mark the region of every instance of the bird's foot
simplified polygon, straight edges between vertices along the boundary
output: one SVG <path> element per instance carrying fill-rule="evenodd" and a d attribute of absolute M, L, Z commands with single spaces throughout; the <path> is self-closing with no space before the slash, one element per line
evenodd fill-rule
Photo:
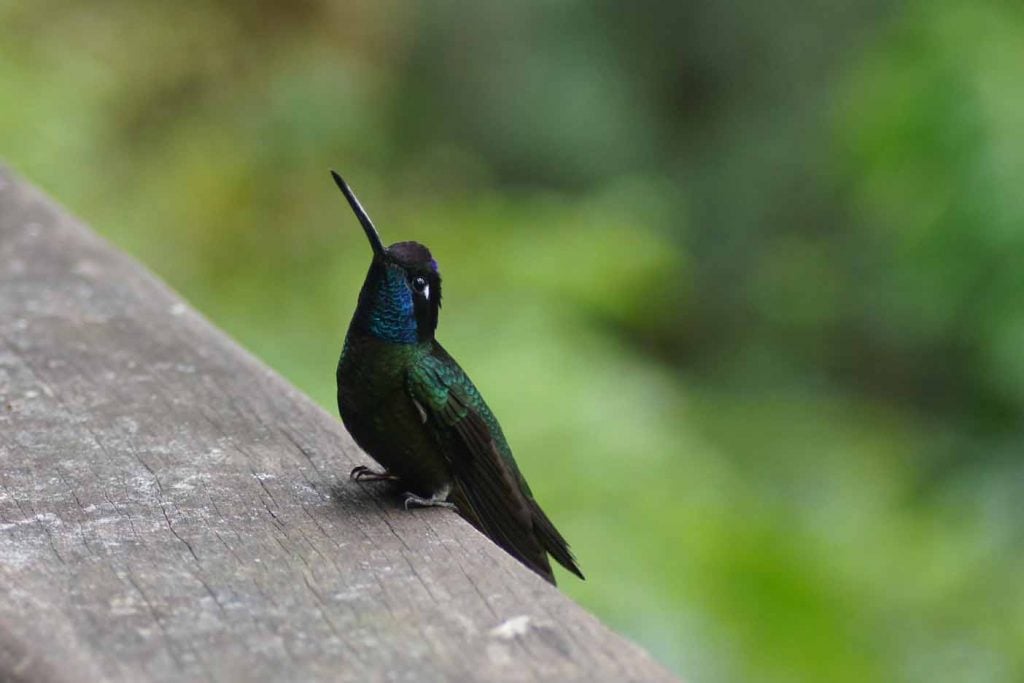
<path fill-rule="evenodd" d="M 397 481 L 399 477 L 384 470 L 378 471 L 362 465 L 352 469 L 350 473 L 350 479 L 357 482 L 372 481 Z"/>
<path fill-rule="evenodd" d="M 436 493 L 429 498 L 424 498 L 410 492 L 403 493 L 404 502 L 404 506 L 407 510 L 411 507 L 440 507 L 455 510 L 456 506 L 452 503 L 446 500 L 449 491 L 445 490 L 441 492 Z"/>

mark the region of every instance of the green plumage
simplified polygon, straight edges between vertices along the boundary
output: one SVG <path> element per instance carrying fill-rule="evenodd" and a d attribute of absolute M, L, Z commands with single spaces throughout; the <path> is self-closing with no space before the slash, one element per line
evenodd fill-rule
<path fill-rule="evenodd" d="M 335 173 L 335 178 L 363 225 L 375 252 L 345 342 L 337 370 L 339 413 L 355 441 L 410 493 L 409 499 L 421 504 L 453 504 L 462 516 L 515 557 L 549 581 L 554 582 L 548 555 L 582 578 L 581 573 L 565 541 L 537 504 L 513 457 L 499 423 L 465 372 L 434 338 L 441 297 L 441 280 L 436 263 L 423 245 L 406 241 L 384 248 L 368 217 L 343 181 Z"/>

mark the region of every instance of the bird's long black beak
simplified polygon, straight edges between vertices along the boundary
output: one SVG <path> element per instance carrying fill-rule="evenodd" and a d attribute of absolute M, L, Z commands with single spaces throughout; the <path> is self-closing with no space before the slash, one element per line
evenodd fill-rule
<path fill-rule="evenodd" d="M 346 198 L 361 224 L 375 254 L 382 257 L 385 256 L 386 250 L 376 229 L 372 221 L 357 199 L 348 185 L 336 171 L 331 170 L 331 174 L 335 182 Z"/>

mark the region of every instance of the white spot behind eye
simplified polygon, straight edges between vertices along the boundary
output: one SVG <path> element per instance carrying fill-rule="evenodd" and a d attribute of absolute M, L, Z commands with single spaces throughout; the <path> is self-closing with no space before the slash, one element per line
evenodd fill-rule
<path fill-rule="evenodd" d="M 429 284 L 426 278 L 417 275 L 410 283 L 411 288 L 418 294 L 422 294 L 425 298 L 429 299 Z"/>

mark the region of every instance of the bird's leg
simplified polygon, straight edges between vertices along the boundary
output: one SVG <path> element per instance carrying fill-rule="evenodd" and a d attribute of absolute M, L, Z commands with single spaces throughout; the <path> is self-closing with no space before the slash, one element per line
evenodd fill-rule
<path fill-rule="evenodd" d="M 456 506 L 447 500 L 448 495 L 450 491 L 449 486 L 442 489 L 432 494 L 430 498 L 424 498 L 408 491 L 403 494 L 404 502 L 404 507 L 408 510 L 410 506 L 419 507 L 440 507 L 455 510 Z"/>
<path fill-rule="evenodd" d="M 365 466 L 360 465 L 352 469 L 350 473 L 350 479 L 357 482 L 372 481 L 395 481 L 400 480 L 398 476 L 390 473 L 385 470 L 377 471 Z"/>

